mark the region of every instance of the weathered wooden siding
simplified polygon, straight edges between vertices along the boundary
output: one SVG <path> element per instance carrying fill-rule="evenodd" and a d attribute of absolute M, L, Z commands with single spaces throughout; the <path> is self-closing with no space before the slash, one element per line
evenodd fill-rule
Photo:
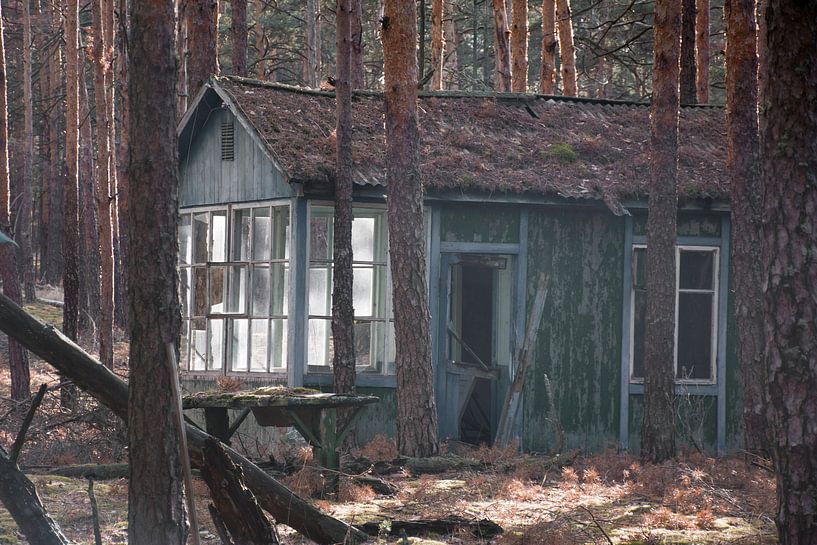
<path fill-rule="evenodd" d="M 527 450 L 546 451 L 554 447 L 553 427 L 548 421 L 548 405 L 544 377 L 545 372 L 551 380 L 557 411 L 566 436 L 566 448 L 580 448 L 591 451 L 616 443 L 618 430 L 621 345 L 621 330 L 624 221 L 605 211 L 532 209 L 529 216 L 527 300 L 530 307 L 539 271 L 549 273 L 549 293 L 534 354 L 533 367 L 527 380 L 524 400 L 523 445 Z"/>
<path fill-rule="evenodd" d="M 515 208 L 485 205 L 462 205 L 443 208 L 441 223 L 441 240 L 447 242 L 482 243 L 519 243 L 519 210 Z"/>
<path fill-rule="evenodd" d="M 197 115 L 209 115 L 207 121 L 190 140 L 190 149 L 180 152 L 180 207 L 236 202 L 259 201 L 292 196 L 291 188 L 264 151 L 227 108 L 216 107 L 208 113 L 203 106 Z M 221 123 L 234 121 L 235 137 L 235 160 L 223 161 L 221 155 Z"/>

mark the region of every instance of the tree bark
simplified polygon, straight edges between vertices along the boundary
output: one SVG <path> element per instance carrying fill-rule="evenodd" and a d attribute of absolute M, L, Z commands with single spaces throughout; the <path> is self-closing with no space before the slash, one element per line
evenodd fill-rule
<path fill-rule="evenodd" d="M 78 0 L 66 0 L 64 36 L 66 44 L 65 49 L 66 97 L 66 133 L 65 156 L 67 179 L 64 187 L 63 236 L 63 285 L 64 295 L 63 318 L 63 330 L 69 339 L 77 340 L 79 299 L 79 261 L 78 250 L 80 245 L 79 212 L 78 208 L 79 188 L 79 152 L 78 148 L 79 128 L 79 82 L 78 61 L 79 55 Z"/>
<path fill-rule="evenodd" d="M 813 98 L 817 83 L 817 51 L 814 47 L 814 38 L 817 34 L 817 3 L 794 0 L 769 0 L 766 13 L 767 33 L 767 74 L 761 130 L 762 173 L 766 195 L 764 228 L 766 277 L 765 287 L 768 427 L 777 482 L 778 505 L 776 519 L 780 545 L 817 545 L 817 379 L 817 217 L 817 183 L 817 120 Z"/>
<path fill-rule="evenodd" d="M 494 87 L 497 92 L 510 92 L 512 88 L 511 64 L 510 55 L 510 45 L 509 41 L 510 33 L 507 22 L 507 16 L 505 0 L 491 0 L 494 16 L 496 70 Z"/>
<path fill-rule="evenodd" d="M 5 31 L 2 16 L 2 8 L 0 5 L 0 230 L 10 236 L 14 235 L 11 222 L 11 213 L 10 198 L 11 194 L 8 153 L 8 120 L 6 60 L 5 53 Z M 28 355 L 16 341 L 9 339 L 8 346 L 12 399 L 19 402 L 28 400 L 30 395 L 30 377 Z M 22 295 L 17 266 L 17 258 L 14 246 L 10 244 L 0 244 L 0 278 L 3 282 L 3 292 L 11 299 L 18 304 L 22 302 Z"/>
<path fill-rule="evenodd" d="M 571 14 L 570 0 L 556 0 L 556 13 L 561 66 L 562 86 L 562 93 L 566 96 L 578 96 L 576 61 Z"/>
<path fill-rule="evenodd" d="M 244 77 L 248 76 L 247 65 L 247 40 L 248 36 L 247 21 L 247 0 L 231 0 L 231 26 L 232 48 L 232 66 L 233 74 Z"/>
<path fill-rule="evenodd" d="M 542 34 L 541 57 L 540 80 L 540 92 L 544 94 L 554 94 L 556 87 L 556 54 L 558 43 L 556 32 L 556 0 L 543 0 L 542 7 Z"/>
<path fill-rule="evenodd" d="M 443 77 L 443 54 L 445 46 L 443 27 L 443 8 L 444 0 L 432 0 L 431 23 L 431 68 L 433 72 L 431 83 L 431 89 L 437 91 L 442 89 Z"/>
<path fill-rule="evenodd" d="M 177 258 L 178 178 L 176 125 L 176 97 L 175 10 L 173 0 L 149 0 L 132 5 L 129 62 L 130 81 L 128 89 L 131 101 L 130 132 L 129 256 L 130 262 L 129 295 L 130 353 L 129 361 L 128 434 L 130 472 L 128 530 L 129 543 L 134 545 L 167 544 L 185 544 L 186 536 L 177 429 L 172 419 L 167 418 L 177 402 L 171 395 L 171 381 L 166 344 L 178 342 L 181 322 L 176 269 Z"/>
<path fill-rule="evenodd" d="M 12 517 L 23 535 L 29 543 L 41 545 L 68 545 L 69 541 L 62 533 L 58 525 L 49 517 L 38 496 L 34 485 L 18 468 L 15 463 L 11 461 L 4 450 L 0 446 L 0 501 Z"/>
<path fill-rule="evenodd" d="M 351 67 L 350 76 L 352 89 L 363 89 L 366 87 L 365 80 L 364 55 L 362 0 L 351 0 Z"/>
<path fill-rule="evenodd" d="M 697 0 L 695 30 L 696 28 L 696 62 L 695 60 L 696 73 L 697 102 L 701 104 L 707 104 L 709 101 L 709 61 L 710 57 L 709 48 L 710 16 L 710 0 Z"/>
<path fill-rule="evenodd" d="M 743 384 L 743 412 L 745 447 L 752 452 L 762 451 L 768 445 L 762 395 L 764 371 L 763 352 L 766 344 L 764 338 L 762 239 L 763 205 L 763 187 L 759 172 L 759 146 L 757 98 L 757 28 L 755 16 L 755 0 L 727 0 L 724 5 L 727 39 L 726 49 L 727 133 L 727 170 L 730 175 L 732 214 L 732 242 L 733 276 L 735 284 L 735 310 L 739 340 L 738 344 Z"/>
<path fill-rule="evenodd" d="M 32 221 L 33 196 L 32 198 L 34 149 L 32 75 L 32 49 L 33 45 L 31 29 L 31 10 L 29 1 L 21 0 L 21 6 L 23 43 L 22 54 L 23 76 L 22 80 L 24 111 L 24 125 L 22 162 L 23 170 L 20 180 L 19 193 L 21 199 L 17 224 L 20 228 L 17 232 L 16 241 L 21 248 L 19 268 L 22 274 L 24 299 L 28 302 L 36 301 L 33 250 Z"/>
<path fill-rule="evenodd" d="M 511 54 L 512 62 L 512 91 L 523 93 L 527 91 L 528 68 L 528 34 L 529 30 L 528 19 L 528 0 L 512 0 Z"/>
<path fill-rule="evenodd" d="M 0 329 L 45 360 L 125 421 L 128 421 L 128 385 L 73 343 L 52 326 L 41 323 L 4 296 L 0 294 Z M 365 540 L 365 535 L 346 524 L 322 513 L 294 494 L 254 464 L 233 450 L 225 447 L 229 457 L 244 470 L 244 481 L 257 497 L 260 505 L 276 519 L 318 543 L 325 544 L 358 542 Z M 200 468 L 203 462 L 203 449 L 205 440 L 210 436 L 191 425 L 186 425 L 188 445 L 192 463 Z"/>
<path fill-rule="evenodd" d="M 48 170 L 46 196 L 47 207 L 43 206 L 43 221 L 41 232 L 46 240 L 41 251 L 41 275 L 46 283 L 57 286 L 63 279 L 63 253 L 62 249 L 64 216 L 63 210 L 64 176 L 60 152 L 60 143 L 63 124 L 62 100 L 57 100 L 56 103 L 44 103 L 43 107 L 46 108 L 46 123 L 48 150 Z M 62 66 L 62 59 L 60 47 L 54 47 L 52 55 L 48 56 L 47 77 L 47 92 L 49 97 L 57 97 L 63 94 L 61 82 Z M 52 11 L 60 6 L 49 6 L 44 9 L 44 27 L 49 34 L 57 31 L 53 22 Z"/>
<path fill-rule="evenodd" d="M 352 205 L 353 181 L 352 133 L 353 129 L 352 108 L 352 94 L 350 80 L 352 50 L 351 31 L 352 6 L 350 0 L 336 0 L 336 38 L 337 64 L 335 88 L 336 92 L 336 156 L 335 207 L 333 237 L 333 282 L 332 305 L 332 330 L 334 351 L 333 364 L 334 392 L 339 393 L 353 393 L 355 388 L 354 312 L 353 303 Z"/>
<path fill-rule="evenodd" d="M 321 65 L 320 38 L 321 33 L 320 28 L 320 3 L 316 0 L 306 0 L 305 4 L 306 34 L 304 72 L 304 79 L 307 86 L 313 88 L 318 88 L 320 84 Z"/>
<path fill-rule="evenodd" d="M 95 187 L 98 233 L 100 309 L 100 319 L 97 323 L 100 361 L 108 368 L 113 369 L 114 284 L 114 262 L 111 175 L 114 166 L 111 162 L 111 125 L 113 121 L 110 115 L 108 100 L 109 71 L 110 67 L 107 52 L 112 45 L 106 41 L 107 33 L 103 26 L 103 1 L 94 1 L 92 7 L 93 35 L 94 99 L 95 103 L 97 156 L 95 167 Z"/>
<path fill-rule="evenodd" d="M 218 49 L 218 25 L 219 11 L 218 0 L 187 1 L 184 15 L 186 24 L 187 40 L 187 55 L 186 60 L 187 82 L 187 98 L 190 103 L 211 76 L 219 74 Z"/>
<path fill-rule="evenodd" d="M 128 92 L 128 67 L 127 32 L 118 34 L 117 49 L 118 47 L 116 84 L 119 91 L 119 136 L 116 152 L 116 192 L 115 207 L 117 211 L 117 220 L 119 236 L 119 269 L 115 312 L 116 323 L 126 331 L 128 325 L 127 321 L 128 249 L 128 233 L 127 225 L 128 211 L 129 173 L 128 169 L 129 139 L 130 98 Z M 127 30 L 129 26 L 128 9 L 128 0 L 119 0 L 119 17 L 121 21 L 121 28 Z"/>
<path fill-rule="evenodd" d="M 458 81 L 458 64 L 457 47 L 459 40 L 454 16 L 456 4 L 454 0 L 444 0 L 443 24 L 444 30 L 444 53 L 443 68 L 444 88 L 451 90 L 455 90 L 459 88 Z"/>
<path fill-rule="evenodd" d="M 678 140 L 681 7 L 677 0 L 656 0 L 654 35 L 653 91 L 650 119 L 651 139 L 646 278 L 647 302 L 645 340 L 645 403 L 642 433 L 641 457 L 644 462 L 660 463 L 675 455 L 674 396 L 676 250 L 677 216 L 677 144 Z"/>
<path fill-rule="evenodd" d="M 267 71 L 268 62 L 265 57 L 268 55 L 265 37 L 265 27 L 263 19 L 265 2 L 262 0 L 256 0 L 255 4 L 256 8 L 255 23 L 254 29 L 255 37 L 255 46 L 257 53 L 257 58 L 254 69 L 255 77 L 261 80 L 266 80 L 268 76 Z"/>
<path fill-rule="evenodd" d="M 385 1 L 382 31 L 385 77 L 385 108 L 388 208 L 388 222 L 390 242 L 390 260 L 393 278 L 393 302 L 395 325 L 397 389 L 397 429 L 398 449 L 402 454 L 414 456 L 429 456 L 439 452 L 438 431 L 431 360 L 430 323 L 425 268 L 425 251 L 423 221 L 423 193 L 419 164 L 419 136 L 417 116 L 416 12 L 414 2 Z"/>
<path fill-rule="evenodd" d="M 696 64 L 696 0 L 682 0 L 681 62 L 680 81 L 680 98 L 681 104 L 693 104 L 697 103 L 697 94 L 696 77 L 697 73 Z"/>

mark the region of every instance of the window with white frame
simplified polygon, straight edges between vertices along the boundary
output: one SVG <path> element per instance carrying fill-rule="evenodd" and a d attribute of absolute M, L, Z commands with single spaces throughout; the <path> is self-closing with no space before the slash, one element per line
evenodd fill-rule
<path fill-rule="evenodd" d="M 289 209 L 286 205 L 255 204 L 192 211 L 180 213 L 179 234 L 179 258 L 180 288 L 183 323 L 180 364 L 183 369 L 200 372 L 283 372 L 286 366 L 288 267 L 289 254 L 288 247 Z"/>
<path fill-rule="evenodd" d="M 358 371 L 383 374 L 394 374 L 394 340 L 388 253 L 387 223 L 385 209 L 372 207 L 355 206 L 352 233 L 353 267 L 353 292 L 355 349 Z M 333 207 L 312 205 L 310 209 L 309 236 L 308 316 L 308 347 L 307 354 L 309 371 L 324 372 L 331 369 L 333 354 L 331 319 L 333 251 Z"/>
<path fill-rule="evenodd" d="M 718 325 L 717 320 L 719 247 L 677 246 L 676 253 L 675 377 L 678 382 L 714 384 L 716 375 Z M 644 341 L 646 322 L 646 246 L 634 246 L 632 254 L 631 330 L 631 381 L 641 381 L 644 377 Z"/>

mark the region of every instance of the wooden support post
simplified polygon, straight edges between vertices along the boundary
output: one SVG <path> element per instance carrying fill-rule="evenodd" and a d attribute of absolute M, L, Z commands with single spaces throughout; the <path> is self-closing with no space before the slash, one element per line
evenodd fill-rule
<path fill-rule="evenodd" d="M 339 455 L 337 451 L 339 444 L 336 427 L 337 419 L 337 411 L 333 408 L 321 410 L 319 429 L 321 448 L 316 449 L 319 455 L 319 464 L 326 469 L 326 490 L 333 492 L 338 492 L 338 486 Z"/>

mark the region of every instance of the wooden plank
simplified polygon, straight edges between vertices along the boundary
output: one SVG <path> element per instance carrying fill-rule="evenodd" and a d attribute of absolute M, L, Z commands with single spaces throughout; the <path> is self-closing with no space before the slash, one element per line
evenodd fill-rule
<path fill-rule="evenodd" d="M 499 420 L 495 444 L 501 448 L 507 447 L 510 441 L 512 429 L 512 424 L 518 410 L 527 372 L 530 366 L 531 355 L 534 349 L 547 296 L 548 286 L 548 275 L 542 271 L 539 276 L 539 281 L 525 336 L 525 341 L 519 353 L 516 371 L 514 378 L 505 400 Z"/>

